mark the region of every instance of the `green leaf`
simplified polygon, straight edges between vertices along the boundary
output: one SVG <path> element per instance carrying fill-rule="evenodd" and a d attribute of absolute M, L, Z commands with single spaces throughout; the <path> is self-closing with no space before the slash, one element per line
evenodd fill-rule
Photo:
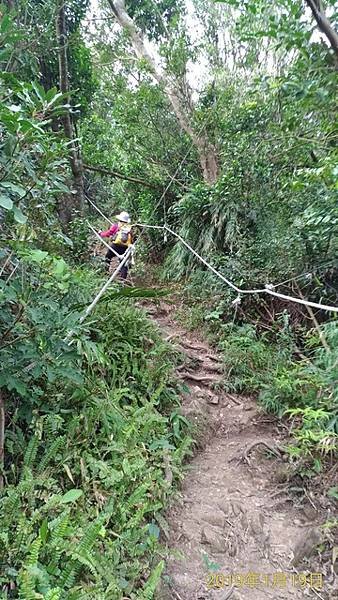
<path fill-rule="evenodd" d="M 0 195 L 0 206 L 8 210 L 11 210 L 13 207 L 13 202 L 9 197 L 2 195 Z"/>
<path fill-rule="evenodd" d="M 62 504 L 75 502 L 77 500 L 83 495 L 83 491 L 80 489 L 71 489 L 66 493 L 62 496 L 61 500 L 60 500 Z"/>
<path fill-rule="evenodd" d="M 66 193 L 71 193 L 71 189 L 67 186 L 61 182 L 56 180 L 53 181 L 55 182 L 53 182 L 56 189 L 57 190 Z"/>
<path fill-rule="evenodd" d="M 153 522 L 148 525 L 148 529 L 149 535 L 157 539 L 159 539 L 160 534 L 160 530 L 158 526 L 154 523 Z"/>
<path fill-rule="evenodd" d="M 333 498 L 338 499 L 338 486 L 333 486 L 335 487 L 332 487 L 328 490 L 327 495 L 328 497 L 332 497 Z"/>
<path fill-rule="evenodd" d="M 25 224 L 27 221 L 27 216 L 26 216 L 22 213 L 21 209 L 15 206 L 14 206 L 13 210 L 14 214 L 14 218 L 17 222 L 21 224 Z"/>
<path fill-rule="evenodd" d="M 175 447 L 172 445 L 171 445 L 167 439 L 157 439 L 156 441 L 155 439 L 149 447 L 150 450 L 165 449 L 173 449 L 174 451 Z"/>
<path fill-rule="evenodd" d="M 10 15 L 8 14 L 3 14 L 1 15 L 2 17 L 0 23 L 0 29 L 1 33 L 5 33 L 9 31 L 12 25 L 12 21 Z"/>
<path fill-rule="evenodd" d="M 21 186 L 17 184 L 15 184 L 11 182 L 2 182 L 0 186 L 10 190 L 12 192 L 19 195 L 21 197 L 23 197 L 26 193 L 26 189 Z"/>
<path fill-rule="evenodd" d="M 47 519 L 44 519 L 40 527 L 39 533 L 39 537 L 41 538 L 42 543 L 46 543 L 45 542 L 47 538 L 48 530 L 48 523 Z"/>
<path fill-rule="evenodd" d="M 37 249 L 38 250 L 33 250 L 29 252 L 28 257 L 31 261 L 38 263 L 40 263 L 44 261 L 48 256 L 48 252 Z"/>
<path fill-rule="evenodd" d="M 322 464 L 320 460 L 316 458 L 314 460 L 314 469 L 316 473 L 320 473 L 322 469 Z"/>
<path fill-rule="evenodd" d="M 59 277 L 63 275 L 67 270 L 67 266 L 64 260 L 62 259 L 56 259 L 54 260 L 53 269 L 53 273 L 57 276 Z"/>

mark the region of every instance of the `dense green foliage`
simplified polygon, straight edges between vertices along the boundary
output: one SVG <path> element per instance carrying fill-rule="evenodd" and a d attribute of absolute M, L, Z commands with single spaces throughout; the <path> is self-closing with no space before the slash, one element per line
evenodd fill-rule
<path fill-rule="evenodd" d="M 134 222 L 167 223 L 237 286 L 252 287 L 281 282 L 278 290 L 338 306 L 337 112 L 336 108 L 337 56 L 324 34 L 320 37 L 302 0 L 226 2 L 154 0 L 125 2 L 127 11 L 157 57 L 152 66 L 134 45 L 130 33 L 115 23 L 109 2 L 103 2 L 93 17 L 88 0 L 42 1 L 10 0 L 0 8 L 0 516 L 0 598 L 67 600 L 99 598 L 151 600 L 163 569 L 159 535 L 166 525 L 162 514 L 172 490 L 165 475 L 168 467 L 178 482 L 192 443 L 189 423 L 179 413 L 178 389 L 171 372 L 175 358 L 135 302 L 135 297 L 156 294 L 150 290 L 122 291 L 116 285 L 105 295 L 89 318 L 80 324 L 80 316 L 104 282 L 99 262 L 91 260 L 92 248 L 86 217 L 94 219 L 91 207 L 73 209 L 75 174 L 70 160 L 73 141 L 62 124 L 68 115 L 79 144 L 78 156 L 85 197 L 95 201 L 111 217 L 117 210 L 130 209 Z M 335 315 L 263 296 L 249 295 L 234 304 L 234 293 L 205 269 L 184 246 L 151 229 L 141 237 L 142 266 L 147 275 L 161 258 L 160 278 L 184 284 L 180 317 L 191 328 L 202 328 L 223 354 L 227 375 L 224 385 L 227 390 L 255 394 L 264 410 L 292 421 L 293 442 L 289 448 L 290 457 L 306 476 L 323 469 L 338 450 L 338 335 Z M 66 73 L 62 73 L 62 55 L 55 23 L 64 6 Z M 215 156 L 218 170 L 211 184 L 202 167 L 203 151 Z M 324 3 L 333 29 L 337 23 L 332 0 Z M 70 95 L 58 91 L 62 74 L 70 88 Z M 70 208 L 71 221 L 62 219 L 64 207 Z M 83 171 L 82 162 L 102 172 Z"/>
<path fill-rule="evenodd" d="M 84 270 L 72 271 L 62 260 L 51 259 L 46 253 L 33 251 L 23 259 L 24 277 L 13 277 L 2 293 L 1 330 L 11 327 L 10 346 L 2 341 L 2 364 L 1 387 L 6 390 L 6 407 L 11 420 L 5 447 L 5 490 L 0 503 L 1 523 L 1 586 L 9 598 L 20 596 L 28 599 L 40 597 L 67 598 L 117 597 L 124 591 L 128 593 L 152 570 L 152 556 L 158 543 L 157 517 L 165 502 L 170 489 L 164 477 L 166 455 L 175 478 L 190 445 L 186 422 L 176 413 L 176 393 L 170 382 L 171 363 L 166 345 L 161 343 L 142 313 L 107 296 L 95 316 L 95 321 L 80 330 L 76 326 L 79 308 L 90 299 L 91 292 L 101 282 Z M 70 346 L 62 339 L 72 326 L 77 335 Z"/>

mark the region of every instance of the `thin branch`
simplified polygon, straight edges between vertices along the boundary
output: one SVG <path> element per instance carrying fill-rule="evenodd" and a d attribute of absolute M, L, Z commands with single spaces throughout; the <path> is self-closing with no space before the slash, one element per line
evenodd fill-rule
<path fill-rule="evenodd" d="M 86 164 L 83 164 L 84 169 L 90 171 L 97 172 L 103 175 L 107 175 L 113 177 L 124 180 L 144 186 L 153 189 L 157 189 L 157 186 L 143 180 L 125 175 L 122 173 L 95 166 L 91 166 Z"/>
<path fill-rule="evenodd" d="M 313 322 L 318 335 L 321 342 L 326 351 L 330 354 L 331 350 L 324 333 L 321 328 L 320 325 L 317 320 L 311 307 L 306 305 L 306 309 L 307 309 L 309 315 Z M 303 294 L 297 282 L 296 281 L 294 282 L 299 294 L 300 294 L 301 298 L 305 299 Z"/>

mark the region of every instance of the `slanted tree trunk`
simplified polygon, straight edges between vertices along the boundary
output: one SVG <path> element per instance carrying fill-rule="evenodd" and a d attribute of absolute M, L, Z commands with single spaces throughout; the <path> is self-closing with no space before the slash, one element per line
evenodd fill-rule
<path fill-rule="evenodd" d="M 65 135 L 70 141 L 70 152 L 69 159 L 73 177 L 76 195 L 62 199 L 59 206 L 59 215 L 63 224 L 71 219 L 71 215 L 74 209 L 82 213 L 84 209 L 85 200 L 84 199 L 84 185 L 83 166 L 79 147 L 75 139 L 74 128 L 70 111 L 69 83 L 68 74 L 67 43 L 67 38 L 65 12 L 65 0 L 60 0 L 59 8 L 57 18 L 58 55 L 59 69 L 59 81 L 60 91 L 66 94 L 66 100 L 68 107 L 62 117 L 62 122 Z"/>
<path fill-rule="evenodd" d="M 330 22 L 326 15 L 322 0 L 305 0 L 306 3 L 310 8 L 320 30 L 324 33 L 327 38 L 329 42 L 331 47 L 335 53 L 336 57 L 338 57 L 338 34 L 333 27 Z"/>
<path fill-rule="evenodd" d="M 129 33 L 133 49 L 137 57 L 145 60 L 150 64 L 154 78 L 163 88 L 173 108 L 175 114 L 182 128 L 190 137 L 198 153 L 200 164 L 204 179 L 207 183 L 212 184 L 217 180 L 219 171 L 216 148 L 210 141 L 205 133 L 196 133 L 191 123 L 192 119 L 192 102 L 190 93 L 184 104 L 177 91 L 170 83 L 166 76 L 160 72 L 153 58 L 148 52 L 145 46 L 142 33 L 138 31 L 137 27 L 125 9 L 125 5 L 123 0 L 107 0 L 115 17 L 120 26 Z"/>

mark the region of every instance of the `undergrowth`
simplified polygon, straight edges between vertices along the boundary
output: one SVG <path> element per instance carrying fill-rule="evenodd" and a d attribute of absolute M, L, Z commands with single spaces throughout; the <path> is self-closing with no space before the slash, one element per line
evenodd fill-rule
<path fill-rule="evenodd" d="M 303 472 L 315 474 L 322 469 L 322 462 L 329 461 L 330 465 L 338 453 L 338 396 L 336 383 L 338 379 L 338 329 L 336 320 L 320 325 L 322 340 L 316 328 L 309 329 L 293 327 L 286 309 L 279 314 L 268 328 L 264 329 L 257 314 L 255 323 L 245 320 L 243 310 L 239 316 L 236 306 L 232 305 L 228 289 L 223 292 L 219 284 L 212 283 L 208 274 L 197 269 L 192 275 L 183 293 L 184 302 L 178 311 L 178 319 L 188 328 L 202 330 L 208 338 L 222 353 L 225 371 L 224 386 L 227 391 L 255 395 L 263 409 L 279 417 L 289 419 L 293 441 L 288 448 L 290 459 L 296 462 Z M 304 470 L 304 464 L 315 466 L 314 470 Z M 323 337 L 326 341 L 326 348 L 322 343 Z"/>
<path fill-rule="evenodd" d="M 5 456 L 3 471 L 3 488 L 0 494 L 0 591 L 0 598 L 67 600 L 86 599 L 151 599 L 163 568 L 159 538 L 160 528 L 167 527 L 161 513 L 173 489 L 165 475 L 169 467 L 175 481 L 180 480 L 182 462 L 190 451 L 192 440 L 188 422 L 179 416 L 177 388 L 172 379 L 173 357 L 141 310 L 137 309 L 115 289 L 108 293 L 88 320 L 79 328 L 78 321 L 81 312 L 101 284 L 101 277 L 90 270 L 70 268 L 65 262 L 38 251 L 22 252 L 19 274 L 1 287 L 2 316 L 0 321 L 2 352 L 1 387 L 6 409 Z M 64 338 L 72 328 L 74 332 L 71 344 Z"/>

